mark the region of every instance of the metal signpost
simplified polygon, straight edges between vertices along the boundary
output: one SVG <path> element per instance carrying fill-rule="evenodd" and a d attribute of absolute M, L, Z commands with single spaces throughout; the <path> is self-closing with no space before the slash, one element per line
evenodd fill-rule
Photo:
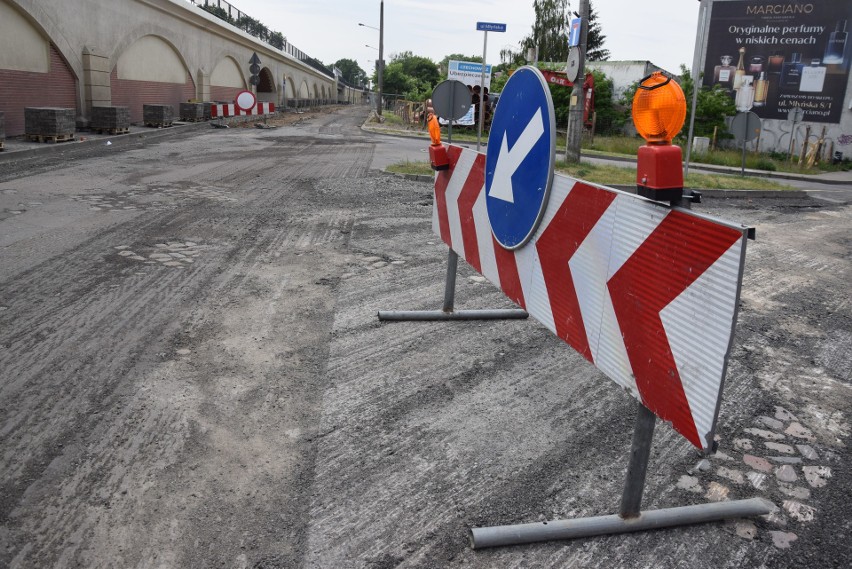
<path fill-rule="evenodd" d="M 504 319 L 521 319 L 529 317 L 525 310 L 509 309 L 454 311 L 454 297 L 459 254 L 451 247 L 448 252 L 448 259 L 443 306 L 440 311 L 381 311 L 377 314 L 380 321 L 398 321 L 463 320 Z M 465 84 L 457 80 L 445 80 L 436 86 L 432 95 L 432 102 L 436 115 L 449 121 L 448 132 L 448 139 L 451 143 L 452 122 L 466 116 L 471 104 L 469 90 Z M 452 190 L 461 192 L 464 188 L 455 188 Z M 458 159 L 458 151 L 451 154 Z M 451 146 L 451 150 L 457 149 Z"/>
<path fill-rule="evenodd" d="M 259 79 L 260 65 L 261 61 L 256 53 L 253 53 L 252 57 L 251 57 L 249 62 L 250 64 L 249 68 L 250 72 L 249 82 L 252 87 L 256 89 L 256 88 L 259 83 Z"/>
<path fill-rule="evenodd" d="M 742 162 L 741 175 L 745 176 L 746 154 L 746 143 L 751 141 L 758 137 L 761 129 L 761 120 L 757 114 L 751 111 L 738 113 L 734 118 L 731 124 L 731 132 L 737 141 L 742 144 Z"/>
<path fill-rule="evenodd" d="M 618 514 L 591 518 L 471 529 L 471 547 L 480 548 L 644 530 L 767 514 L 776 507 L 762 498 L 644 511 L 640 510 L 656 417 L 660 417 L 704 453 L 715 451 L 714 436 L 736 319 L 750 228 L 696 214 L 689 210 L 606 187 L 597 186 L 553 172 L 552 100 L 538 69 L 522 67 L 506 84 L 494 119 L 486 155 L 456 146 L 448 148 L 449 169 L 436 173 L 432 231 L 506 295 L 639 401 L 628 471 Z M 512 97 L 515 91 L 525 93 L 525 97 Z M 532 174 L 546 169 L 546 176 Z"/>
<path fill-rule="evenodd" d="M 569 64 L 575 64 L 575 68 L 570 70 L 576 77 L 570 99 L 566 137 L 566 142 L 564 158 L 566 162 L 579 163 L 581 159 L 581 146 L 584 123 L 584 111 L 586 106 L 585 95 L 583 88 L 585 77 L 585 64 L 589 27 L 590 4 L 588 0 L 580 0 L 579 5 L 577 38 L 578 44 L 570 49 L 570 53 L 576 53 L 576 59 L 572 62 L 569 58 Z"/>
<path fill-rule="evenodd" d="M 480 87 L 479 118 L 477 145 L 477 152 L 479 152 L 481 147 L 481 141 L 485 112 L 484 101 L 485 77 L 487 62 L 486 58 L 487 54 L 487 39 L 489 31 L 506 33 L 506 24 L 501 23 L 477 22 L 477 31 L 484 31 L 484 40 L 482 68 Z"/>
<path fill-rule="evenodd" d="M 456 80 L 445 80 L 437 85 L 434 89 L 432 95 L 432 104 L 437 116 L 448 121 L 448 143 L 452 144 L 452 127 L 453 121 L 460 119 L 466 115 L 471 105 L 470 94 L 468 88 L 463 82 Z"/>
<path fill-rule="evenodd" d="M 788 112 L 788 120 L 792 122 L 791 133 L 791 137 L 789 151 L 789 161 L 792 163 L 794 146 L 796 134 L 796 125 L 804 119 L 804 110 L 800 107 L 795 107 Z"/>

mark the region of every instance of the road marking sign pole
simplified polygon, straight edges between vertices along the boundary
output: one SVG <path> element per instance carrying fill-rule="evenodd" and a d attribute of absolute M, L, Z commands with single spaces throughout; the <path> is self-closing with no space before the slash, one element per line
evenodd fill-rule
<path fill-rule="evenodd" d="M 449 169 L 436 173 L 433 230 L 454 251 L 526 311 L 639 401 L 628 472 L 618 515 L 564 521 L 470 529 L 471 547 L 478 548 L 635 531 L 770 513 L 775 507 L 763 498 L 641 512 L 641 501 L 657 415 L 704 452 L 715 451 L 714 435 L 737 315 L 749 227 L 708 218 L 683 208 L 553 173 L 552 101 L 547 104 L 547 85 L 538 69 L 522 67 L 507 83 L 493 121 L 486 155 L 456 146 L 448 147 Z M 513 91 L 524 93 L 516 101 Z"/>
<path fill-rule="evenodd" d="M 529 317 L 525 310 L 511 309 L 464 310 L 458 311 L 454 310 L 454 299 L 459 255 L 451 246 L 448 252 L 448 258 L 443 305 L 441 311 L 378 311 L 378 319 L 385 321 L 415 321 L 523 319 Z M 455 80 L 447 80 L 436 86 L 432 95 L 433 107 L 437 115 L 449 121 L 448 133 L 452 131 L 452 121 L 463 117 L 469 108 L 469 94 L 467 88 L 462 82 Z M 477 189 L 476 184 L 481 186 L 482 182 L 475 180 L 472 186 L 452 190 L 470 195 L 471 189 Z M 467 101 L 456 102 L 456 98 L 467 97 Z"/>
<path fill-rule="evenodd" d="M 506 24 L 502 23 L 477 22 L 477 31 L 484 31 L 484 40 L 480 89 L 479 114 L 477 145 L 477 152 L 480 152 L 484 118 L 486 113 L 485 108 L 485 79 L 487 60 L 487 39 L 489 31 L 506 33 Z"/>

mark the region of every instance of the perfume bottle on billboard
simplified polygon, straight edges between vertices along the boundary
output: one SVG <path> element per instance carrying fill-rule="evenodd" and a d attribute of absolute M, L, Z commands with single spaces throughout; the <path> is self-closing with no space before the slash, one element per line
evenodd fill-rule
<path fill-rule="evenodd" d="M 731 55 L 725 55 L 721 57 L 721 64 L 714 67 L 714 84 L 719 84 L 729 89 L 732 87 L 734 74 L 737 69 L 731 65 L 732 59 Z"/>
<path fill-rule="evenodd" d="M 741 47 L 739 50 L 740 55 L 738 64 L 734 75 L 733 86 L 733 90 L 738 90 L 742 84 L 744 78 L 746 74 L 744 61 L 745 55 L 745 47 Z"/>
<path fill-rule="evenodd" d="M 830 34 L 828 42 L 826 46 L 823 61 L 824 64 L 843 64 L 848 36 L 847 29 L 847 20 L 837 21 L 836 30 Z"/>
<path fill-rule="evenodd" d="M 819 59 L 813 59 L 810 66 L 802 68 L 801 75 L 801 81 L 799 90 L 802 92 L 811 92 L 820 93 L 823 91 L 826 74 L 826 67 L 821 65 Z"/>
<path fill-rule="evenodd" d="M 803 66 L 800 53 L 792 53 L 790 61 L 785 61 L 782 66 L 780 82 L 780 86 L 788 89 L 793 88 L 798 88 L 800 84 Z"/>
<path fill-rule="evenodd" d="M 742 82 L 736 96 L 735 103 L 736 109 L 741 112 L 747 112 L 751 110 L 754 105 L 755 99 L 755 90 L 753 84 L 753 77 L 749 75 L 743 77 Z"/>
<path fill-rule="evenodd" d="M 766 105 L 769 88 L 769 83 L 766 77 L 766 73 L 762 71 L 754 84 L 754 107 L 761 107 Z"/>
<path fill-rule="evenodd" d="M 775 52 L 769 56 L 768 63 L 768 72 L 772 74 L 780 74 L 784 60 L 784 55 L 779 52 Z"/>

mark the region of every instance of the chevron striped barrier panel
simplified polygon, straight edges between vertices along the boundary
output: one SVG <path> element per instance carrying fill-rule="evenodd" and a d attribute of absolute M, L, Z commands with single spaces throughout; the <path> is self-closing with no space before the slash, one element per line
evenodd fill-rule
<path fill-rule="evenodd" d="M 211 104 L 211 117 L 214 118 L 238 116 L 245 116 L 269 114 L 276 112 L 274 103 L 260 102 L 248 111 L 240 109 L 236 104 Z"/>
<path fill-rule="evenodd" d="M 711 449 L 736 318 L 748 229 L 683 210 L 668 208 L 634 195 L 556 174 L 547 207 L 538 229 L 526 245 L 513 251 L 502 247 L 493 236 L 484 194 L 486 155 L 456 146 L 449 146 L 450 169 L 436 174 L 432 225 L 435 233 L 461 257 L 526 311 L 700 449 Z"/>

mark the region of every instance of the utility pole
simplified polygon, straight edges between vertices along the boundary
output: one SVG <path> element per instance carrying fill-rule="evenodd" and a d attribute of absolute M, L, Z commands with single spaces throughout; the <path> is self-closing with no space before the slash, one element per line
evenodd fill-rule
<path fill-rule="evenodd" d="M 379 51 L 378 74 L 378 94 L 377 107 L 376 111 L 378 116 L 382 117 L 383 79 L 383 70 L 384 66 L 383 53 L 383 12 L 384 14 L 383 5 L 383 0 L 380 1 L 380 26 Z"/>
<path fill-rule="evenodd" d="M 703 82 L 701 78 L 701 66 L 705 40 L 706 26 L 706 21 L 710 3 L 705 0 L 699 0 L 701 4 L 694 56 L 692 71 L 693 89 L 686 154 L 684 165 L 684 178 L 688 177 L 692 150 L 694 139 L 694 129 L 698 95 L 699 90 Z"/>
<path fill-rule="evenodd" d="M 571 163 L 579 163 L 581 155 L 581 145 L 583 126 L 583 117 L 585 105 L 585 96 L 583 90 L 583 85 L 585 81 L 585 61 L 589 23 L 589 0 L 580 0 L 579 7 L 579 12 L 582 22 L 581 27 L 579 48 L 579 62 L 577 76 L 573 88 L 571 97 L 568 121 L 568 130 L 566 144 L 565 161 Z"/>

